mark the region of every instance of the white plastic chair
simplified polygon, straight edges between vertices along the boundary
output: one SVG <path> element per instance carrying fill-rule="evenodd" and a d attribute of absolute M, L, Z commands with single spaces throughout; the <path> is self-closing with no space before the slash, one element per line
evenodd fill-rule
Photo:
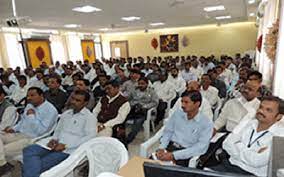
<path fill-rule="evenodd" d="M 152 125 L 152 127 L 155 132 L 154 128 L 155 124 L 154 126 L 154 122 L 156 115 L 157 111 L 156 107 L 154 107 L 152 108 L 147 111 L 147 115 L 146 120 L 145 120 L 143 125 L 144 129 L 144 136 L 145 140 L 149 139 L 150 137 L 150 129 Z"/>
<path fill-rule="evenodd" d="M 87 160 L 89 163 L 89 177 L 94 177 L 98 175 L 103 172 L 109 172 L 116 173 L 121 167 L 127 163 L 128 159 L 128 153 L 125 147 L 121 142 L 114 138 L 108 137 L 98 137 L 90 140 L 82 145 L 75 151 L 65 160 L 56 166 L 45 172 L 40 175 L 40 177 L 64 177 L 73 173 L 73 170 L 84 161 Z"/>
<path fill-rule="evenodd" d="M 108 172 L 104 172 L 100 174 L 96 177 L 123 177 L 116 174 Z"/>

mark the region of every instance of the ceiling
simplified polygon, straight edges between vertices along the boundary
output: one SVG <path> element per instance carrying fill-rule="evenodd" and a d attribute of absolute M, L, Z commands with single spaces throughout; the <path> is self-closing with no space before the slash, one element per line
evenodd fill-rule
<path fill-rule="evenodd" d="M 113 28 L 109 31 L 125 31 L 154 28 L 149 25 L 149 23 L 154 22 L 163 22 L 166 24 L 162 28 L 173 27 L 191 26 L 196 25 L 223 23 L 253 20 L 248 18 L 248 14 L 256 11 L 256 4 L 251 5 L 245 0 L 91 0 L 16 0 L 17 14 L 19 16 L 29 16 L 33 21 L 24 26 L 25 27 L 56 29 L 64 29 L 64 24 L 81 24 L 81 28 L 75 30 L 86 31 L 100 32 L 99 29 L 104 28 Z M 5 19 L 13 16 L 11 0 L 0 0 L 0 14 L 1 26 L 5 25 Z M 72 11 L 72 8 L 85 5 L 91 5 L 101 9 L 103 11 L 91 13 L 82 13 Z M 212 12 L 206 13 L 203 9 L 205 6 L 225 5 L 225 10 L 223 11 Z M 141 20 L 133 22 L 125 22 L 120 19 L 125 16 L 137 16 L 141 17 Z M 228 20 L 218 21 L 214 18 L 217 16 L 223 16 L 225 15 L 231 15 L 232 19 Z M 161 28 L 160 26 L 155 28 Z"/>

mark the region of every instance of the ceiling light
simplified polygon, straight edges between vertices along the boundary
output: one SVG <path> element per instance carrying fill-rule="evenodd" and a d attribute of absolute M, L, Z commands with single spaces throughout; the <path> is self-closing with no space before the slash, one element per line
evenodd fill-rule
<path fill-rule="evenodd" d="M 111 29 L 107 28 L 102 28 L 98 30 L 102 31 L 109 31 Z"/>
<path fill-rule="evenodd" d="M 225 7 L 222 5 L 218 5 L 220 6 L 212 6 L 206 7 L 205 6 L 204 11 L 209 12 L 216 11 L 220 11 L 225 10 Z"/>
<path fill-rule="evenodd" d="M 128 17 L 122 17 L 121 19 L 125 21 L 131 21 L 140 20 L 141 18 L 142 17 L 130 16 Z"/>
<path fill-rule="evenodd" d="M 255 16 L 255 13 L 250 13 L 249 16 L 251 17 Z"/>
<path fill-rule="evenodd" d="M 74 28 L 81 27 L 81 25 L 75 24 L 68 24 L 64 25 L 64 27 L 69 28 Z"/>
<path fill-rule="evenodd" d="M 253 0 L 249 0 L 248 2 L 249 4 L 253 4 L 257 1 Z"/>
<path fill-rule="evenodd" d="M 79 12 L 88 13 L 102 11 L 102 9 L 99 9 L 99 8 L 87 5 L 88 6 L 76 7 L 71 10 Z"/>
<path fill-rule="evenodd" d="M 161 26 L 166 24 L 162 22 L 157 22 L 155 23 L 150 23 L 151 26 Z"/>
<path fill-rule="evenodd" d="M 220 20 L 227 19 L 231 19 L 231 16 L 217 16 L 219 17 L 215 17 L 215 19 Z"/>

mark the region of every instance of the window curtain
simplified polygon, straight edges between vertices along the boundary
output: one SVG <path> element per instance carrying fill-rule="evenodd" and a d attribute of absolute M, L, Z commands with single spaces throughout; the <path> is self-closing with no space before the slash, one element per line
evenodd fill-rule
<path fill-rule="evenodd" d="M 264 46 L 266 34 L 268 33 L 268 28 L 272 26 L 272 24 L 276 21 L 277 17 L 278 5 L 279 5 L 278 0 L 272 0 L 266 1 L 268 0 L 263 0 L 262 3 L 266 2 L 265 8 L 264 11 L 264 17 L 260 19 L 258 35 L 259 36 L 263 35 L 262 45 L 261 52 L 257 52 L 256 59 L 257 65 L 258 63 L 259 70 L 263 75 L 263 84 L 268 86 L 271 87 L 273 79 L 272 80 L 273 74 L 273 65 L 271 61 L 267 56 L 266 52 L 265 51 L 265 44 Z"/>
<path fill-rule="evenodd" d="M 16 33 L 2 33 L 0 36 L 1 45 L 0 49 L 3 66 L 10 67 L 14 69 L 18 66 L 22 69 L 26 68 L 26 65 L 23 50 L 21 45 L 18 40 L 18 34 Z"/>
<path fill-rule="evenodd" d="M 283 56 L 284 56 L 284 18 L 284 0 L 281 1 L 280 19 L 279 23 L 280 23 L 279 27 L 279 31 L 277 52 L 275 64 L 275 68 L 274 83 L 274 91 L 273 89 L 274 94 L 284 99 L 284 87 L 283 76 L 284 60 Z M 283 40 L 280 40 L 281 39 Z"/>
<path fill-rule="evenodd" d="M 66 45 L 68 53 L 69 60 L 75 62 L 79 60 L 83 61 L 83 57 L 81 45 L 81 40 L 80 36 L 75 33 L 73 34 L 67 34 L 65 35 Z"/>
<path fill-rule="evenodd" d="M 56 35 L 51 35 L 50 38 L 50 44 L 51 50 L 53 61 L 54 63 L 58 61 L 62 64 L 62 63 L 66 63 L 68 59 L 68 57 L 64 36 Z"/>

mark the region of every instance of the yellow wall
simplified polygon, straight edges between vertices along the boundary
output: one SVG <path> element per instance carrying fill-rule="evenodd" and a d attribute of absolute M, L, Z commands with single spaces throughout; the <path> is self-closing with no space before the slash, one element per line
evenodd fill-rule
<path fill-rule="evenodd" d="M 257 33 L 257 29 L 253 22 L 244 22 L 242 23 L 237 23 L 222 25 L 221 26 L 211 25 L 193 27 L 177 28 L 168 29 L 150 30 L 147 34 L 143 31 L 121 33 L 103 34 L 102 36 L 102 40 L 104 47 L 104 51 L 105 57 L 109 57 L 108 51 L 109 49 L 109 42 L 114 41 L 127 40 L 129 44 L 129 55 L 133 57 L 142 56 L 163 56 L 174 55 L 172 56 L 181 55 L 204 55 L 206 56 L 212 54 L 219 56 L 222 54 L 228 54 L 233 55 L 236 53 L 242 53 L 249 50 L 254 50 L 255 48 Z M 179 34 L 179 53 L 160 53 L 160 45 L 156 50 L 152 48 L 151 44 L 151 40 L 155 37 L 159 42 L 159 35 L 163 34 Z M 186 48 L 182 46 L 182 39 L 185 34 L 189 40 L 189 44 Z"/>

